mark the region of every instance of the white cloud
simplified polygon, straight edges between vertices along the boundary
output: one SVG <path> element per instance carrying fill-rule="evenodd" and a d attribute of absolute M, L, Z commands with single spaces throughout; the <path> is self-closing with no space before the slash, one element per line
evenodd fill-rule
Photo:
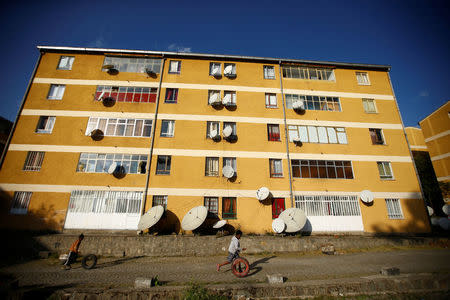
<path fill-rule="evenodd" d="M 182 52 L 188 53 L 192 52 L 192 48 L 190 47 L 188 47 L 180 46 L 175 43 L 168 45 L 168 49 L 169 51 Z"/>
<path fill-rule="evenodd" d="M 102 36 L 98 37 L 95 41 L 90 42 L 88 45 L 88 47 L 93 47 L 100 48 L 104 47 L 105 43 L 105 41 L 103 37 L 104 36 Z"/>
<path fill-rule="evenodd" d="M 419 93 L 419 97 L 429 97 L 429 92 L 424 90 Z"/>

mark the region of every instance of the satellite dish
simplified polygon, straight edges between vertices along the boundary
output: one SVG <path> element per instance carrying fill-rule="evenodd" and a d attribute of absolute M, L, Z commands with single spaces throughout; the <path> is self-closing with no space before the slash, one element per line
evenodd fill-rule
<path fill-rule="evenodd" d="M 90 137 L 95 141 L 99 141 L 103 139 L 104 135 L 103 131 L 99 129 L 95 129 L 90 133 Z"/>
<path fill-rule="evenodd" d="M 304 102 L 300 100 L 296 100 L 298 101 L 294 101 L 292 105 L 293 109 L 296 110 L 303 110 L 305 109 Z"/>
<path fill-rule="evenodd" d="M 279 216 L 285 223 L 286 227 L 285 231 L 289 233 L 294 232 L 296 232 L 300 230 L 305 226 L 307 218 L 306 217 L 305 213 L 301 209 L 297 208 L 289 208 L 282 212 Z"/>
<path fill-rule="evenodd" d="M 431 224 L 434 226 L 440 225 L 439 224 L 439 222 L 440 218 L 438 217 L 431 217 L 430 220 L 431 220 Z"/>
<path fill-rule="evenodd" d="M 439 219 L 438 223 L 441 228 L 445 230 L 449 230 L 450 226 L 450 220 L 449 222 L 448 218 L 444 217 Z"/>
<path fill-rule="evenodd" d="M 235 173 L 234 169 L 230 166 L 227 166 L 223 167 L 222 171 L 223 175 L 227 178 L 231 178 L 233 177 Z"/>
<path fill-rule="evenodd" d="M 286 225 L 282 218 L 277 218 L 273 220 L 272 224 L 272 228 L 275 233 L 281 233 L 286 229 Z"/>
<path fill-rule="evenodd" d="M 206 207 L 204 206 L 198 206 L 193 208 L 184 216 L 184 217 L 182 221 L 181 226 L 183 230 L 189 230 L 191 231 L 196 229 L 205 221 L 208 212 Z"/>
<path fill-rule="evenodd" d="M 103 67 L 102 68 L 107 70 L 111 69 L 115 69 L 115 66 L 111 64 L 107 64 L 109 65 L 103 65 Z"/>
<path fill-rule="evenodd" d="M 95 100 L 100 101 L 101 101 L 105 93 L 105 91 L 102 91 L 98 98 Z"/>
<path fill-rule="evenodd" d="M 226 224 L 227 224 L 227 221 L 225 220 L 220 220 L 216 222 L 213 226 L 213 228 L 218 229 L 222 227 Z"/>
<path fill-rule="evenodd" d="M 220 75 L 220 68 L 221 67 L 217 66 L 213 68 L 212 75 Z"/>
<path fill-rule="evenodd" d="M 295 138 L 293 139 L 293 143 L 294 143 L 298 146 L 302 146 L 303 143 L 302 142 L 298 136 L 297 138 Z"/>
<path fill-rule="evenodd" d="M 114 163 L 111 164 L 107 171 L 109 173 L 107 174 L 112 174 L 114 173 L 118 166 L 118 164 L 114 162 Z"/>
<path fill-rule="evenodd" d="M 268 188 L 266 187 L 260 187 L 256 192 L 256 197 L 259 201 L 263 201 L 270 197 L 270 192 Z"/>
<path fill-rule="evenodd" d="M 231 103 L 231 96 L 230 94 L 226 94 L 222 100 L 222 103 L 225 105 L 229 105 L 227 104 Z"/>
<path fill-rule="evenodd" d="M 216 104 L 220 103 L 220 101 L 219 94 L 215 93 L 211 95 L 209 100 L 210 104 Z"/>
<path fill-rule="evenodd" d="M 369 190 L 363 190 L 360 194 L 360 199 L 365 203 L 369 203 L 373 202 L 374 198 L 374 197 L 373 193 Z"/>
<path fill-rule="evenodd" d="M 442 208 L 442 211 L 448 216 L 450 213 L 450 206 L 449 204 L 445 204 Z"/>
<path fill-rule="evenodd" d="M 211 130 L 209 134 L 209 137 L 212 139 L 216 138 L 218 135 L 218 134 L 217 130 Z"/>
<path fill-rule="evenodd" d="M 224 74 L 231 74 L 232 72 L 233 66 L 231 65 L 227 65 L 229 66 L 226 66 L 224 70 Z"/>
<path fill-rule="evenodd" d="M 226 137 L 230 137 L 232 135 L 233 131 L 232 127 L 228 125 L 223 129 L 223 136 Z"/>
<path fill-rule="evenodd" d="M 146 68 L 145 71 L 147 74 L 152 75 L 156 73 L 150 68 Z"/>
<path fill-rule="evenodd" d="M 428 206 L 427 205 L 427 209 L 429 216 L 432 216 L 434 213 L 434 211 L 432 207 Z"/>
<path fill-rule="evenodd" d="M 164 207 L 160 205 L 153 207 L 147 211 L 144 215 L 142 215 L 138 224 L 138 230 L 143 230 L 151 227 L 157 223 L 161 218 L 164 212 Z"/>

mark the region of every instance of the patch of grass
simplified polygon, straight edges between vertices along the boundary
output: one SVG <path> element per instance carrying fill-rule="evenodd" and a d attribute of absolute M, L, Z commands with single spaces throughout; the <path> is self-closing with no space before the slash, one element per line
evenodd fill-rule
<path fill-rule="evenodd" d="M 197 283 L 193 283 L 191 282 L 189 287 L 185 292 L 183 296 L 183 300 L 228 300 L 229 298 L 225 296 L 214 294 L 209 291 L 203 286 Z"/>

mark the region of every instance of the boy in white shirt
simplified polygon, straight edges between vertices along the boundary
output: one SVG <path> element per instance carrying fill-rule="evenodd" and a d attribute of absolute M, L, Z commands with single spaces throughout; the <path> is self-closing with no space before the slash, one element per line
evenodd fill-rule
<path fill-rule="evenodd" d="M 242 251 L 246 250 L 246 248 L 240 248 L 240 241 L 239 241 L 242 235 L 242 231 L 238 230 L 237 230 L 234 237 L 232 238 L 228 249 L 229 254 L 228 252 L 227 260 L 221 264 L 217 264 L 217 270 L 219 273 L 221 267 L 227 264 L 230 264 L 235 258 L 239 257 L 239 253 L 242 249 Z"/>

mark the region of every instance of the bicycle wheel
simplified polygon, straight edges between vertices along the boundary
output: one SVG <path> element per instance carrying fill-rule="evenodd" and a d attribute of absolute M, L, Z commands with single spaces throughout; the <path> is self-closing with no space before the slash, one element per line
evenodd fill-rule
<path fill-rule="evenodd" d="M 94 254 L 89 254 L 85 256 L 84 256 L 81 263 L 83 268 L 86 269 L 91 269 L 95 267 L 97 262 L 97 256 Z"/>
<path fill-rule="evenodd" d="M 249 263 L 246 259 L 242 257 L 238 257 L 232 262 L 232 266 L 231 269 L 234 275 L 238 277 L 246 277 L 250 269 Z"/>

